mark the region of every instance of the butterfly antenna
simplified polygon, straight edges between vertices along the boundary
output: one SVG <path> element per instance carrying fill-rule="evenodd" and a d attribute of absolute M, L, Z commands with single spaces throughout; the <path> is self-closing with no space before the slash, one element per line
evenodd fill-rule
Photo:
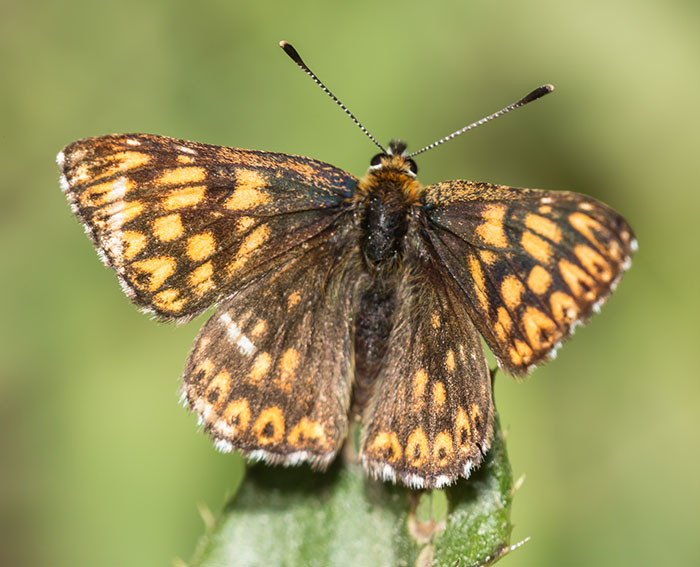
<path fill-rule="evenodd" d="M 554 90 L 554 85 L 548 84 L 539 87 L 528 94 L 516 102 L 496 112 L 462 128 L 445 137 L 438 140 L 421 149 L 410 154 L 405 157 L 410 158 L 427 151 L 452 139 L 467 131 L 503 115 L 513 110 L 538 99 Z"/>
<path fill-rule="evenodd" d="M 332 100 L 336 102 L 340 107 L 364 133 L 385 155 L 387 152 L 382 146 L 348 109 L 318 78 L 303 61 L 294 47 L 289 43 L 285 41 L 281 41 L 280 46 L 285 52 L 305 73 L 311 77 L 314 81 Z"/>

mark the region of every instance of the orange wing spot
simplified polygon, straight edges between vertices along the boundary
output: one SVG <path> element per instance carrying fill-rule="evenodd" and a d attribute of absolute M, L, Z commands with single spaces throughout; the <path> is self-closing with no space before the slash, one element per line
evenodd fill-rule
<path fill-rule="evenodd" d="M 245 211 L 252 210 L 271 201 L 271 196 L 267 193 L 261 190 L 267 183 L 263 176 L 257 172 L 252 170 L 239 170 L 236 174 L 236 187 L 233 193 L 225 203 L 225 207 L 231 210 Z"/>
<path fill-rule="evenodd" d="M 493 265 L 497 259 L 497 255 L 493 252 L 489 250 L 483 249 L 479 251 L 479 255 L 482 261 L 488 265 Z"/>
<path fill-rule="evenodd" d="M 249 211 L 253 210 L 257 207 L 270 202 L 270 196 L 263 192 L 249 187 L 241 187 L 236 189 L 229 199 L 225 203 L 225 207 L 230 210 L 241 211 Z"/>
<path fill-rule="evenodd" d="M 150 160 L 149 155 L 139 152 L 119 152 L 110 156 L 111 164 L 99 173 L 90 174 L 88 164 L 80 164 L 71 177 L 71 184 L 73 184 L 90 179 L 95 180 L 125 172 L 147 164 Z M 79 159 L 84 159 L 86 153 L 82 151 L 79 156 L 76 152 L 72 157 L 74 160 Z"/>
<path fill-rule="evenodd" d="M 183 164 L 190 164 L 194 162 L 194 158 L 190 156 L 184 155 L 178 155 L 176 159 L 178 163 Z"/>
<path fill-rule="evenodd" d="M 253 426 L 253 432 L 256 436 L 257 440 L 260 445 L 267 445 L 282 442 L 285 432 L 285 423 L 282 410 L 277 406 L 272 406 L 262 411 L 256 420 Z"/>
<path fill-rule="evenodd" d="M 436 312 L 432 312 L 430 316 L 431 324 L 434 329 L 439 329 L 441 325 L 440 315 Z"/>
<path fill-rule="evenodd" d="M 556 323 L 541 311 L 533 307 L 528 307 L 523 314 L 522 318 L 523 322 L 523 326 L 529 342 L 534 350 L 538 350 L 547 349 L 552 346 L 557 328 Z"/>
<path fill-rule="evenodd" d="M 428 376 L 424 369 L 420 369 L 414 374 L 413 387 L 413 394 L 414 398 L 417 403 L 423 403 L 423 398 L 428 380 Z"/>
<path fill-rule="evenodd" d="M 560 229 L 555 222 L 547 218 L 532 213 L 525 216 L 525 223 L 526 227 L 544 237 L 556 243 L 560 242 L 562 238 L 562 234 Z"/>
<path fill-rule="evenodd" d="M 234 428 L 234 433 L 244 432 L 249 426 L 251 415 L 248 402 L 246 399 L 238 399 L 228 403 L 224 411 L 222 416 L 226 423 Z"/>
<path fill-rule="evenodd" d="M 88 163 L 83 163 L 76 167 L 72 175 L 70 175 L 70 185 L 72 186 L 83 181 L 90 179 L 98 179 L 102 176 L 91 176 L 89 173 Z"/>
<path fill-rule="evenodd" d="M 171 191 L 165 201 L 163 207 L 167 210 L 173 210 L 182 208 L 191 207 L 200 203 L 204 199 L 206 188 L 205 186 L 191 186 Z"/>
<path fill-rule="evenodd" d="M 236 187 L 239 188 L 241 187 L 253 189 L 258 189 L 267 185 L 267 181 L 260 172 L 253 169 L 240 169 L 236 171 Z M 314 172 L 310 172 L 309 175 L 313 175 Z"/>
<path fill-rule="evenodd" d="M 241 216 L 236 222 L 236 232 L 244 232 L 248 230 L 252 226 L 255 224 L 256 220 L 254 217 L 248 216 Z"/>
<path fill-rule="evenodd" d="M 127 260 L 131 260 L 137 256 L 147 245 L 147 237 L 145 234 L 135 231 L 124 231 L 121 235 L 123 246 L 123 257 Z"/>
<path fill-rule="evenodd" d="M 191 285 L 195 286 L 202 283 L 212 277 L 213 271 L 213 266 L 211 260 L 201 265 L 192 272 L 189 277 L 189 281 Z"/>
<path fill-rule="evenodd" d="M 139 201 L 128 201 L 130 202 L 116 203 L 122 207 L 118 214 L 114 215 L 110 220 L 110 224 L 115 221 L 120 227 L 142 214 L 145 206 Z"/>
<path fill-rule="evenodd" d="M 422 428 L 418 427 L 411 434 L 408 439 L 405 451 L 405 457 L 408 463 L 412 467 L 419 468 L 423 466 L 429 457 L 429 447 L 428 440 Z"/>
<path fill-rule="evenodd" d="M 268 225 L 261 225 L 250 234 L 242 244 L 238 251 L 238 255 L 246 255 L 256 249 L 269 238 L 270 231 Z"/>
<path fill-rule="evenodd" d="M 383 431 L 378 433 L 372 442 L 368 446 L 368 453 L 374 454 L 378 458 L 384 459 L 391 462 L 396 462 L 402 457 L 402 449 L 396 433 Z"/>
<path fill-rule="evenodd" d="M 288 299 L 287 304 L 288 310 L 295 306 L 299 303 L 301 299 L 301 294 L 297 291 L 295 291 L 288 296 Z"/>
<path fill-rule="evenodd" d="M 259 337 L 261 335 L 265 332 L 267 328 L 267 324 L 265 320 L 261 319 L 260 318 L 254 327 L 251 332 L 251 336 L 255 337 Z"/>
<path fill-rule="evenodd" d="M 499 307 L 497 311 L 497 315 L 498 319 L 494 326 L 496 334 L 501 341 L 505 342 L 509 336 L 512 328 L 513 323 L 511 318 L 507 310 L 503 307 Z"/>
<path fill-rule="evenodd" d="M 202 182 L 206 177 L 206 170 L 202 167 L 179 167 L 171 169 L 165 170 L 161 177 L 157 180 L 157 184 L 169 186 L 172 185 L 181 185 Z"/>
<path fill-rule="evenodd" d="M 251 232 L 242 243 L 237 251 L 235 259 L 228 265 L 228 270 L 230 275 L 234 274 L 249 260 L 249 255 L 268 239 L 271 231 L 267 225 L 261 225 Z"/>
<path fill-rule="evenodd" d="M 287 438 L 288 442 L 295 448 L 326 448 L 328 443 L 323 426 L 318 422 L 309 420 L 307 417 L 303 417 L 300 421 L 290 432 Z"/>
<path fill-rule="evenodd" d="M 452 461 L 454 451 L 452 438 L 447 431 L 443 431 L 438 433 L 434 440 L 433 444 L 432 455 L 436 465 L 440 467 L 447 467 Z"/>
<path fill-rule="evenodd" d="M 444 385 L 441 381 L 438 381 L 433 384 L 432 393 L 433 409 L 438 412 L 441 412 L 445 410 L 446 397 L 446 393 Z"/>
<path fill-rule="evenodd" d="M 149 275 L 148 280 L 144 285 L 139 282 L 133 282 L 138 287 L 153 292 L 159 289 L 166 280 L 175 272 L 177 264 L 173 258 L 165 256 L 136 261 L 132 264 L 132 268 L 137 271 Z"/>
<path fill-rule="evenodd" d="M 231 388 L 232 381 L 230 375 L 226 369 L 222 369 L 211 381 L 205 391 L 203 396 L 205 400 L 219 410 L 221 405 L 226 401 L 229 392 Z"/>
<path fill-rule="evenodd" d="M 211 342 L 211 338 L 209 337 L 201 337 L 196 347 L 196 354 L 199 355 L 208 347 Z"/>
<path fill-rule="evenodd" d="M 445 358 L 445 362 L 447 369 L 450 373 L 454 371 L 456 366 L 455 362 L 455 358 L 453 350 L 449 349 L 447 353 Z"/>
<path fill-rule="evenodd" d="M 489 306 L 488 297 L 485 290 L 485 280 L 479 260 L 473 256 L 468 257 L 469 270 L 474 282 L 473 290 L 481 307 L 484 312 L 488 312 Z"/>
<path fill-rule="evenodd" d="M 213 266 L 211 260 L 201 265 L 192 272 L 189 277 L 189 284 L 195 289 L 195 293 L 200 296 L 204 295 L 208 291 L 213 288 L 215 284 L 211 278 L 213 274 Z"/>
<path fill-rule="evenodd" d="M 144 205 L 139 201 L 118 201 L 100 210 L 94 221 L 98 228 L 116 231 L 120 229 L 124 225 L 138 216 L 144 211 Z"/>
<path fill-rule="evenodd" d="M 553 316 L 558 323 L 562 325 L 570 325 L 579 315 L 579 309 L 574 299 L 569 295 L 560 291 L 555 291 L 550 298 L 550 304 Z"/>
<path fill-rule="evenodd" d="M 153 221 L 153 232 L 158 239 L 165 242 L 178 238 L 185 232 L 182 224 L 180 215 L 176 213 L 158 218 Z"/>
<path fill-rule="evenodd" d="M 590 241 L 600 252 L 605 253 L 606 249 L 605 245 L 597 238 L 593 231 L 602 232 L 606 230 L 599 222 L 586 214 L 580 212 L 576 212 L 569 215 L 569 222 L 572 227 Z"/>
<path fill-rule="evenodd" d="M 249 379 L 254 382 L 258 382 L 267 372 L 270 367 L 271 363 L 271 359 L 270 354 L 266 352 L 261 352 L 255 359 L 251 368 Z"/>
<path fill-rule="evenodd" d="M 595 280 L 585 271 L 576 265 L 562 258 L 559 262 L 559 270 L 568 287 L 576 297 L 582 298 L 588 301 L 594 301 L 596 294 L 593 289 L 595 285 Z"/>
<path fill-rule="evenodd" d="M 174 312 L 172 313 L 179 312 L 187 302 L 186 299 L 178 299 L 180 293 L 177 289 L 169 288 L 160 292 L 153 297 L 153 304 L 163 311 Z"/>
<path fill-rule="evenodd" d="M 614 260 L 619 262 L 622 258 L 623 255 L 621 247 L 617 240 L 612 239 L 608 242 L 607 249 L 608 255 Z"/>
<path fill-rule="evenodd" d="M 551 213 L 552 209 L 552 207 L 548 205 L 543 205 L 538 208 L 538 211 L 543 214 L 547 214 Z"/>
<path fill-rule="evenodd" d="M 457 447 L 463 452 L 471 452 L 472 440 L 471 425 L 467 413 L 464 408 L 460 407 L 458 410 L 455 423 L 457 434 Z"/>
<path fill-rule="evenodd" d="M 534 258 L 543 264 L 548 264 L 552 257 L 552 250 L 549 244 L 541 238 L 533 233 L 528 231 L 525 231 L 522 236 L 521 241 L 523 248 Z"/>
<path fill-rule="evenodd" d="M 515 276 L 509 275 L 501 282 L 501 295 L 508 308 L 512 310 L 519 306 L 521 302 L 522 295 L 525 290 L 524 286 L 520 280 Z"/>
<path fill-rule="evenodd" d="M 514 342 L 514 346 L 509 348 L 509 355 L 513 366 L 520 366 L 529 363 L 532 357 L 533 352 L 529 345 L 523 341 L 516 339 Z"/>
<path fill-rule="evenodd" d="M 80 202 L 85 207 L 96 207 L 123 200 L 123 197 L 132 189 L 134 185 L 131 181 L 124 177 L 115 180 L 90 186 L 80 196 Z"/>
<path fill-rule="evenodd" d="M 482 211 L 481 216 L 485 221 L 476 228 L 476 232 L 485 244 L 501 248 L 507 247 L 508 243 L 504 230 L 504 226 L 503 221 L 506 210 L 505 206 L 497 205 L 486 205 Z"/>
<path fill-rule="evenodd" d="M 104 172 L 102 176 L 108 176 L 123 172 L 129 171 L 145 165 L 149 163 L 151 159 L 149 155 L 141 152 L 125 151 L 127 152 L 119 152 L 113 155 L 112 158 L 115 162 L 111 167 Z"/>
<path fill-rule="evenodd" d="M 539 295 L 544 294 L 548 289 L 552 281 L 552 275 L 544 268 L 542 266 L 536 265 L 531 270 L 527 280 L 528 287 L 535 293 Z"/>
<path fill-rule="evenodd" d="M 194 261 L 200 261 L 209 257 L 215 253 L 216 249 L 214 236 L 209 232 L 203 232 L 192 236 L 188 239 L 186 247 L 186 252 L 189 258 Z"/>
<path fill-rule="evenodd" d="M 574 253 L 586 271 L 595 276 L 600 280 L 604 282 L 609 282 L 613 276 L 612 270 L 610 264 L 598 253 L 588 246 L 584 245 L 577 245 L 574 249 Z"/>
<path fill-rule="evenodd" d="M 295 372 L 299 363 L 299 352 L 293 348 L 288 348 L 283 354 L 279 363 L 279 378 L 275 380 L 284 390 L 291 390 L 293 384 L 292 382 L 295 376 Z"/>

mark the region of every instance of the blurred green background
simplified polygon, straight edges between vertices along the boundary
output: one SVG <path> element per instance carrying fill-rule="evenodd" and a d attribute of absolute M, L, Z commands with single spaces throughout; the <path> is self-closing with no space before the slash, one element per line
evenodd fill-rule
<path fill-rule="evenodd" d="M 505 566 L 700 564 L 700 520 L 699 301 L 699 245 L 700 3 L 690 0 L 475 2 L 282 2 L 74 1 L 64 2 L 4 0 L 0 9 L 0 49 L 3 83 L 0 93 L 0 232 L 2 315 L 0 355 L 0 564 L 11 566 L 156 566 L 190 558 L 203 527 L 201 511 L 217 513 L 243 470 L 238 458 L 217 453 L 177 402 L 178 378 L 193 338 L 204 318 L 179 328 L 155 324 L 126 302 L 112 273 L 103 268 L 60 191 L 54 157 L 61 147 L 77 138 L 116 132 L 149 132 L 212 143 L 309 155 L 362 175 L 376 149 L 276 46 L 282 38 L 294 43 L 309 64 L 382 142 L 401 135 L 415 149 L 505 105 L 544 82 L 556 84 L 556 93 L 419 158 L 423 184 L 463 177 L 518 186 L 576 190 L 601 199 L 624 214 L 637 232 L 641 250 L 612 300 L 551 362 L 522 384 L 501 375 L 495 391 L 515 474 L 528 476 L 514 503 L 515 541 L 531 535 L 533 541 L 501 562 Z"/>

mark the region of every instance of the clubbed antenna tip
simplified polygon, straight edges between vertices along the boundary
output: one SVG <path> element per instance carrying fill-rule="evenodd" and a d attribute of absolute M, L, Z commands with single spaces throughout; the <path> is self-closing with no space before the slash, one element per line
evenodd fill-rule
<path fill-rule="evenodd" d="M 382 152 L 386 154 L 386 150 L 378 142 L 359 121 L 347 108 L 316 76 L 304 62 L 294 47 L 289 43 L 285 41 L 281 41 L 280 46 L 285 52 L 305 73 L 311 77 L 314 81 L 328 96 L 333 99 L 353 121 L 369 138 Z"/>
<path fill-rule="evenodd" d="M 529 93 L 514 103 L 496 112 L 462 128 L 445 137 L 438 140 L 408 155 L 407 157 L 413 157 L 455 138 L 465 132 L 503 115 L 510 111 L 523 106 L 538 99 L 554 90 L 554 86 L 550 84 L 546 84 L 539 87 Z"/>

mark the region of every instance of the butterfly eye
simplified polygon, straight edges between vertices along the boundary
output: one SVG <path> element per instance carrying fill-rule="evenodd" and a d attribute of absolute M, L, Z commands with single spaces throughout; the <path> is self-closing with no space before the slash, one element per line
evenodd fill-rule
<path fill-rule="evenodd" d="M 415 175 L 417 175 L 418 168 L 417 165 L 413 159 L 408 159 L 407 161 L 409 168 L 410 172 Z"/>
<path fill-rule="evenodd" d="M 386 156 L 385 155 L 386 154 L 381 154 L 377 154 L 371 159 L 370 163 L 370 167 L 375 168 L 373 167 L 377 167 L 381 165 L 381 159 Z"/>

